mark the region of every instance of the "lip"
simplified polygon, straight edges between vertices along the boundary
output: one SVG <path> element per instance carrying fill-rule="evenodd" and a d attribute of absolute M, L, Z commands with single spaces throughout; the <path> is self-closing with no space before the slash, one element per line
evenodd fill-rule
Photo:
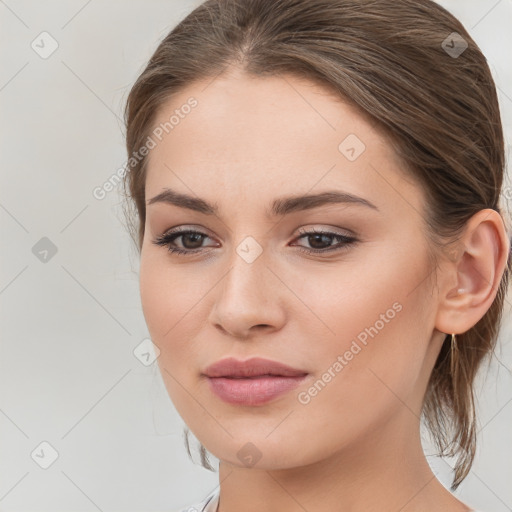
<path fill-rule="evenodd" d="M 209 377 L 225 377 L 238 378 L 255 377 L 267 375 L 287 377 L 294 377 L 303 376 L 307 374 L 306 372 L 272 360 L 257 357 L 242 361 L 229 357 L 216 362 L 205 369 L 204 374 Z"/>
<path fill-rule="evenodd" d="M 259 358 L 254 358 L 244 361 L 240 361 L 233 358 L 228 358 L 219 361 L 210 366 L 204 371 L 204 375 L 208 377 L 209 386 L 211 391 L 224 401 L 231 404 L 251 406 L 262 405 L 295 388 L 305 379 L 308 373 L 302 370 L 296 369 L 275 361 Z"/>

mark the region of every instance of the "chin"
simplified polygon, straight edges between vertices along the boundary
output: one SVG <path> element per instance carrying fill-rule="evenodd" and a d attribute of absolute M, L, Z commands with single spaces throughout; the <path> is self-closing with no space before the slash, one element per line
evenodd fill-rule
<path fill-rule="evenodd" d="M 266 470 L 283 470 L 310 464 L 322 459 L 322 456 L 328 456 L 330 449 L 321 450 L 323 448 L 309 444 L 305 450 L 304 443 L 295 441 L 290 442 L 293 437 L 284 432 L 279 437 L 275 432 L 269 436 L 266 432 L 256 431 L 252 433 L 249 429 L 238 435 L 228 428 L 233 435 L 232 439 L 226 434 L 224 441 L 220 443 L 218 438 L 209 442 L 205 439 L 201 441 L 205 448 L 219 460 L 233 466 Z"/>

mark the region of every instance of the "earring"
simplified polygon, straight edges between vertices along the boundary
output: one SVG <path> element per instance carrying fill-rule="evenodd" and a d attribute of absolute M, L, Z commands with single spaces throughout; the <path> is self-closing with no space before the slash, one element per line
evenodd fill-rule
<path fill-rule="evenodd" d="M 451 372 L 452 378 L 455 374 L 456 368 L 457 367 L 456 360 L 458 348 L 457 346 L 456 335 L 457 334 L 453 333 L 451 335 L 450 357 L 450 362 Z"/>

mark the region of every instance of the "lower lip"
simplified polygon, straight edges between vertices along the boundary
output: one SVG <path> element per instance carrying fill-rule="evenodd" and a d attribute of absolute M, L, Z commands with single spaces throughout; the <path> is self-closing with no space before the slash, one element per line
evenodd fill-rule
<path fill-rule="evenodd" d="M 212 391 L 225 402 L 232 404 L 253 406 L 264 404 L 285 393 L 297 387 L 306 377 L 306 375 L 295 377 L 271 376 L 265 376 L 253 378 L 239 378 L 209 377 L 208 380 Z"/>

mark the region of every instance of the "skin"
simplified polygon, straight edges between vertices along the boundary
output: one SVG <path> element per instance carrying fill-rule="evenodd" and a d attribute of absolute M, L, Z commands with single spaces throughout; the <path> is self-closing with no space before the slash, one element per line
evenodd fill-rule
<path fill-rule="evenodd" d="M 179 414 L 202 444 L 220 460 L 219 475 L 221 489 L 219 512 L 294 511 L 469 511 L 438 482 L 428 466 L 419 439 L 419 416 L 428 378 L 446 333 L 462 333 L 475 324 L 491 306 L 505 265 L 508 242 L 500 215 L 484 209 L 472 218 L 460 242 L 458 258 L 440 256 L 435 285 L 423 215 L 425 200 L 421 187 L 405 172 L 384 136 L 353 108 L 319 86 L 291 76 L 252 78 L 233 68 L 216 79 L 190 85 L 163 105 L 154 126 L 165 121 L 193 95 L 199 105 L 150 151 L 146 187 L 146 202 L 167 188 L 197 197 L 219 206 L 215 216 L 164 203 L 148 204 L 140 270 L 142 308 L 153 341 L 161 351 L 158 362 L 169 394 Z M 228 356 L 244 359 L 257 356 L 276 360 L 310 373 L 303 385 L 263 406 L 229 405 L 212 393 L 202 372 L 210 364 Z M 346 191 L 372 202 L 377 209 L 354 203 L 332 204 L 271 218 L 265 212 L 275 198 L 330 190 Z M 306 391 L 350 348 L 353 341 L 398 302 L 402 309 L 306 404 L 298 402 L 298 393 Z M 202 243 L 180 236 L 173 243 L 180 248 L 202 250 L 194 255 L 174 255 L 153 240 L 178 225 L 207 234 Z M 358 241 L 329 252 L 308 255 L 299 248 L 329 248 L 340 244 L 335 236 L 319 242 L 301 235 L 314 229 L 355 236 Z M 337 147 L 351 133 L 367 146 L 363 153 L 351 162 Z M 257 241 L 263 252 L 250 264 L 235 251 L 249 235 Z M 236 455 L 243 448 L 260 459 L 252 467 Z"/>

